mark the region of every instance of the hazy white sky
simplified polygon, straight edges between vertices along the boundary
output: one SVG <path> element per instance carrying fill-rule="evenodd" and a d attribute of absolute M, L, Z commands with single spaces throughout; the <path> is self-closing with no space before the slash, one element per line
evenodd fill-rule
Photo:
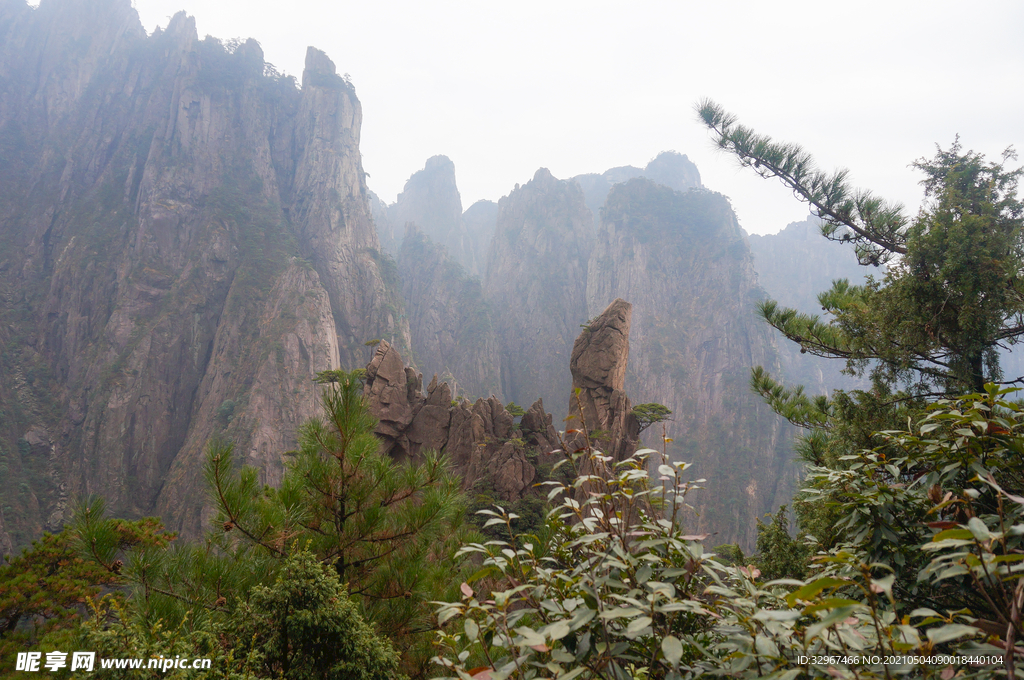
<path fill-rule="evenodd" d="M 675 149 L 696 162 L 705 185 L 728 196 L 747 231 L 770 234 L 808 213 L 782 185 L 761 180 L 715 150 L 692 110 L 697 99 L 710 96 L 757 130 L 804 145 L 825 168 L 848 166 L 856 183 L 916 209 L 920 201 L 919 174 L 906 166 L 920 156 L 932 156 L 935 142 L 948 146 L 958 132 L 965 146 L 995 157 L 1011 143 L 1024 152 L 1024 3 L 1018 1 L 753 2 L 703 1 L 646 2 L 554 1 L 481 2 L 257 0 L 133 0 L 149 32 L 181 9 L 196 17 L 200 36 L 256 38 L 277 68 L 300 78 L 306 45 L 322 48 L 352 80 L 363 106 L 362 153 L 370 187 L 389 203 L 430 155 L 445 154 L 454 161 L 464 208 L 481 198 L 496 200 L 546 166 L 560 179 L 628 164 L 642 166 L 662 150 Z"/>

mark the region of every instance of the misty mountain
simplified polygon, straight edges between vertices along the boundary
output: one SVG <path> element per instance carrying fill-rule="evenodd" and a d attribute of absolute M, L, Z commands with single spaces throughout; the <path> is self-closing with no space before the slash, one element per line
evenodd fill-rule
<path fill-rule="evenodd" d="M 0 168 L 0 289 L 3 301 L 3 383 L 0 389 L 0 456 L 6 472 L 0 495 L 0 537 L 16 545 L 64 523 L 75 498 L 97 492 L 122 516 L 161 515 L 173 529 L 198 532 L 206 492 L 201 472 L 205 446 L 212 436 L 225 436 L 269 484 L 278 479 L 299 423 L 317 412 L 315 372 L 340 366 L 362 366 L 373 356 L 366 340 L 386 336 L 405 348 L 410 343 L 396 267 L 380 254 L 358 149 L 362 111 L 354 90 L 324 53 L 309 49 L 301 86 L 269 69 L 255 40 L 227 47 L 213 38 L 199 39 L 193 19 L 177 13 L 166 28 L 147 36 L 128 0 L 54 0 L 35 9 L 8 1 L 0 14 L 0 146 L 4 160 Z"/>
<path fill-rule="evenodd" d="M 178 13 L 166 28 L 147 36 L 127 0 L 52 0 L 37 8 L 7 2 L 0 15 L 0 145 L 5 161 L 0 172 L 0 284 L 3 382 L 0 386 L 0 459 L 9 481 L 0 492 L 0 551 L 64 523 L 75 498 L 98 492 L 123 517 L 155 514 L 191 537 L 200 532 L 206 512 L 201 471 L 206 444 L 213 436 L 227 438 L 269 485 L 279 480 L 298 425 L 316 412 L 318 371 L 370 367 L 367 390 L 381 423 L 379 432 L 397 456 L 415 456 L 433 446 L 452 454 L 467 487 L 512 500 L 528 495 L 535 464 L 572 405 L 570 360 L 576 339 L 617 299 L 631 304 L 631 332 L 623 387 L 632 403 L 659 401 L 672 410 L 670 456 L 692 462 L 709 489 L 693 498 L 695 529 L 751 548 L 757 518 L 789 499 L 798 474 L 788 447 L 794 432 L 748 391 L 749 368 L 759 364 L 790 377 L 796 363 L 753 311 L 766 290 L 779 297 L 825 286 L 795 263 L 819 258 L 808 227 L 790 227 L 777 237 L 744 237 L 726 198 L 703 187 L 696 167 L 685 155 L 665 151 L 642 168 L 627 166 L 562 180 L 543 169 L 496 202 L 480 201 L 463 211 L 454 164 L 444 155 L 427 159 L 390 206 L 368 189 L 358 147 L 362 111 L 354 89 L 325 54 L 310 47 L 300 84 L 269 67 L 257 42 L 199 40 L 193 20 Z M 535 405 L 515 424 L 504 402 Z M 815 383 L 827 387 L 832 379 L 820 371 Z"/>
<path fill-rule="evenodd" d="M 825 239 L 821 234 L 817 218 L 809 215 L 805 220 L 791 223 L 775 235 L 747 234 L 760 284 L 771 298 L 786 306 L 806 314 L 824 315 L 816 296 L 831 288 L 833 280 L 846 279 L 857 285 L 863 284 L 869 274 L 879 279 L 885 275 L 885 270 L 860 266 L 852 247 Z M 804 386 L 813 394 L 823 394 L 835 389 L 866 389 L 869 385 L 868 378 L 844 375 L 845 361 L 818 357 L 800 352 L 800 347 L 776 332 L 783 374 L 787 383 Z"/>

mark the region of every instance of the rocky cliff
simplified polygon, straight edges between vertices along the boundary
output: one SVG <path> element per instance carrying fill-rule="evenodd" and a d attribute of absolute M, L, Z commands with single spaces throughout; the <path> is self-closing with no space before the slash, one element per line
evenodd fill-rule
<path fill-rule="evenodd" d="M 551 416 L 544 411 L 543 401 L 537 400 L 523 416 L 519 424 L 496 397 L 478 398 L 474 404 L 465 399 L 452 400 L 452 393 L 447 383 L 432 379 L 424 396 L 422 392 L 422 376 L 411 367 L 405 366 L 399 352 L 383 340 L 366 371 L 364 393 L 372 413 L 380 420 L 376 432 L 384 443 L 384 450 L 396 460 L 417 459 L 427 450 L 442 452 L 448 456 L 456 472 L 462 476 L 464 489 L 502 501 L 514 501 L 536 492 L 532 487 L 538 476 L 538 467 L 550 464 L 554 456 L 549 455 L 557 446 Z"/>
<path fill-rule="evenodd" d="M 128 0 L 44 0 L 37 9 L 9 0 L 0 9 L 0 243 L 0 292 L 3 296 L 3 375 L 0 455 L 10 477 L 2 493 L 3 521 L 15 544 L 63 521 L 73 497 L 92 492 L 106 495 L 114 511 L 127 516 L 161 513 L 173 528 L 198 531 L 202 510 L 201 454 L 210 435 L 223 433 L 272 483 L 281 472 L 280 453 L 292 447 L 296 425 L 316 410 L 312 374 L 325 368 L 363 366 L 373 349 L 362 346 L 370 338 L 388 337 L 408 347 L 395 267 L 386 267 L 372 223 L 358 147 L 361 109 L 353 89 L 324 54 L 310 47 L 300 88 L 268 67 L 256 41 L 226 46 L 211 38 L 199 41 L 193 20 L 180 13 L 163 30 L 147 36 Z"/>
<path fill-rule="evenodd" d="M 611 188 L 588 264 L 587 302 L 592 315 L 619 297 L 633 303 L 629 362 L 624 389 L 635 402 L 659 402 L 674 412 L 667 431 L 674 442 L 668 450 L 670 457 L 694 463 L 693 475 L 707 479 L 706 490 L 690 497 L 698 513 L 692 520 L 696 532 L 713 534 L 713 543 L 738 542 L 749 550 L 756 536 L 756 518 L 790 500 L 797 474 L 790 449 L 791 431 L 748 387 L 751 366 L 778 367 L 777 351 L 768 327 L 756 317 L 754 306 L 761 295 L 749 250 L 726 197 L 700 188 L 681 193 L 639 177 Z"/>
<path fill-rule="evenodd" d="M 579 184 L 555 179 L 548 170 L 541 168 L 532 180 L 499 201 L 497 223 L 488 261 L 485 294 L 493 312 L 501 348 L 501 368 L 502 390 L 506 398 L 524 405 L 541 396 L 545 403 L 561 409 L 571 384 L 568 362 L 574 340 L 587 317 L 586 294 L 587 262 L 593 231 L 593 220 Z M 556 422 L 566 413 L 555 411 Z"/>
<path fill-rule="evenodd" d="M 483 268 L 476 243 L 465 229 L 461 201 L 456 182 L 454 165 L 446 156 L 436 156 L 427 160 L 424 169 L 413 174 L 381 223 L 387 228 L 401 228 L 405 234 L 397 257 L 411 333 L 414 364 L 427 375 L 450 381 L 456 394 L 477 396 L 502 395 L 500 376 L 499 347 L 488 306 L 483 296 L 481 278 L 473 272 Z"/>
<path fill-rule="evenodd" d="M 396 226 L 392 224 L 388 212 L 388 205 L 372 191 L 368 191 L 368 199 L 374 224 L 380 245 L 381 251 L 397 259 L 402 237 Z"/>
<path fill-rule="evenodd" d="M 683 191 L 701 186 L 700 174 L 697 168 L 686 155 L 671 151 L 661 153 L 643 169 L 633 166 L 623 166 L 610 169 L 601 174 L 591 173 L 577 176 L 572 179 L 579 183 L 586 196 L 586 202 L 594 216 L 595 227 L 600 225 L 600 210 L 604 205 L 609 192 L 613 186 L 638 177 L 645 177 L 656 183 L 678 191 Z"/>
<path fill-rule="evenodd" d="M 484 298 L 480 279 L 467 273 L 448 253 L 445 248 L 436 244 L 411 223 L 401 247 L 398 263 L 402 281 L 402 290 L 409 323 L 417 368 L 428 376 L 437 376 L 451 383 L 453 392 L 458 395 L 502 397 L 500 373 L 500 345 L 492 320 L 491 309 Z"/>
<path fill-rule="evenodd" d="M 831 287 L 833 280 L 843 278 L 860 285 L 870 273 L 879 278 L 885 275 L 885 270 L 859 266 L 852 248 L 822 238 L 817 218 L 810 216 L 803 221 L 792 223 L 775 235 L 747 235 L 759 281 L 769 297 L 784 305 L 808 314 L 823 314 L 817 296 Z M 869 380 L 841 374 L 845 361 L 831 360 L 800 353 L 799 346 L 777 334 L 783 376 L 788 383 L 804 385 L 811 393 L 826 393 L 834 389 L 867 389 Z"/>
<path fill-rule="evenodd" d="M 752 253 L 760 284 L 772 299 L 805 313 L 820 313 L 820 306 L 817 301 L 818 294 L 830 288 L 833 280 L 845 278 L 856 284 L 863 283 L 867 275 L 884 276 L 885 269 L 860 266 L 851 247 L 825 239 L 821 234 L 818 219 L 809 215 L 805 220 L 791 223 L 776 234 L 765 235 L 749 234 L 747 238 Z"/>
<path fill-rule="evenodd" d="M 486 277 L 487 260 L 497 221 L 498 209 L 498 204 L 489 200 L 478 200 L 463 213 L 462 219 L 467 241 L 471 246 L 474 253 L 473 257 L 470 261 L 472 265 L 467 267 L 468 271 L 482 279 Z"/>
<path fill-rule="evenodd" d="M 414 225 L 434 242 L 444 247 L 452 259 L 473 275 L 482 276 L 485 266 L 486 250 L 482 250 L 479 239 L 471 237 L 464 224 L 461 197 L 457 188 L 454 162 L 444 156 L 435 156 L 428 159 L 423 169 L 414 173 L 406 183 L 395 204 L 388 207 L 388 219 L 395 229 L 404 230 L 409 225 Z"/>
<path fill-rule="evenodd" d="M 572 375 L 572 391 L 569 402 L 569 429 L 585 429 L 592 445 L 617 462 L 624 460 L 635 452 L 639 443 L 640 425 L 632 410 L 632 405 L 624 390 L 629 354 L 632 305 L 621 299 L 614 299 L 603 312 L 588 322 L 574 343 L 570 361 L 570 371 Z M 583 432 L 572 439 L 570 449 L 582 446 Z M 585 464 L 583 472 L 589 474 Z"/>

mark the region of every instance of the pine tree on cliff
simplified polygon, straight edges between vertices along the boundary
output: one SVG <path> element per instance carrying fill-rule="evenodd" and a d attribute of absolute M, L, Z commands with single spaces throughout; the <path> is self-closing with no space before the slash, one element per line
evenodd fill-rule
<path fill-rule="evenodd" d="M 1018 181 L 1024 169 L 1007 170 L 1004 163 L 1016 157 L 1011 148 L 1004 152 L 1001 163 L 986 162 L 982 154 L 963 150 L 958 139 L 946 150 L 939 148 L 933 160 L 920 159 L 912 165 L 926 174 L 922 184 L 928 202 L 915 219 L 906 215 L 901 205 L 888 203 L 869 192 L 850 187 L 845 169 L 829 174 L 816 169 L 810 155 L 794 144 L 778 143 L 743 126 L 713 102 L 703 102 L 698 111 L 720 147 L 734 154 L 743 166 L 752 168 L 763 177 L 778 177 L 821 218 L 825 238 L 854 245 L 862 265 L 891 264 L 886 275 L 857 287 L 840 280 L 818 298 L 830 321 L 783 308 L 770 301 L 761 306 L 762 317 L 808 353 L 847 360 L 852 371 L 868 370 L 879 385 L 904 386 L 911 393 L 926 396 L 944 396 L 981 389 L 985 382 L 1003 383 L 996 350 L 1017 343 L 1024 334 L 1024 280 L 1021 276 L 1024 251 L 1021 235 L 1024 205 L 1016 196 Z"/>
<path fill-rule="evenodd" d="M 963 150 L 958 137 L 948 149 L 938 148 L 933 159 L 920 159 L 912 165 L 923 173 L 926 203 L 916 217 L 908 216 L 901 205 L 887 202 L 872 193 L 850 187 L 846 169 L 829 174 L 817 169 L 810 155 L 796 144 L 777 142 L 736 122 L 736 118 L 709 100 L 696 107 L 717 145 L 764 178 L 778 178 L 820 218 L 823 237 L 854 247 L 862 265 L 889 265 L 886 273 L 857 287 L 841 279 L 817 298 L 828 318 L 802 314 L 768 299 L 759 306 L 761 317 L 807 353 L 846 361 L 846 372 L 871 376 L 871 390 L 811 397 L 801 387 L 786 388 L 758 367 L 753 372 L 752 385 L 778 413 L 810 432 L 798 443 L 798 451 L 810 464 L 841 467 L 844 453 L 882 444 L 875 432 L 904 428 L 907 416 L 934 399 L 981 391 L 986 383 L 1007 384 L 1024 383 L 1024 376 L 1003 378 L 997 350 L 1019 343 L 1024 335 L 1024 245 L 1024 204 L 1015 195 L 1023 169 L 1008 170 L 1005 163 L 1016 158 L 1012 148 L 1003 153 L 1001 162 L 988 162 L 981 154 Z M 819 540 L 831 533 L 830 519 L 817 515 L 813 522 Z"/>

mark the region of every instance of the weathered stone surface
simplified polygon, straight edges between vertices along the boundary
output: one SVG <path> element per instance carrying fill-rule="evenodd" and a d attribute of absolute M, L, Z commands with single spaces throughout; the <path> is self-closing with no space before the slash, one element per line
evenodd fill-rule
<path fill-rule="evenodd" d="M 494 478 L 494 487 L 497 497 L 508 502 L 523 497 L 536 476 L 535 468 L 528 460 L 522 446 L 512 442 L 505 442 L 500 449 L 489 457 L 487 464 L 493 470 Z"/>
<path fill-rule="evenodd" d="M 687 499 L 698 511 L 689 520 L 694 533 L 714 533 L 716 543 L 740 543 L 744 550 L 753 549 L 756 538 L 756 519 L 790 500 L 798 474 L 790 448 L 792 430 L 749 390 L 750 367 L 760 365 L 776 372 L 779 356 L 769 328 L 756 316 L 756 303 L 762 296 L 744 236 L 725 196 L 701 189 L 677 192 L 643 178 L 613 186 L 608 196 L 588 268 L 588 308 L 593 315 L 618 296 L 633 304 L 630 332 L 630 354 L 624 389 L 635 403 L 658 402 L 674 412 L 666 426 L 672 441 L 665 452 L 673 459 L 693 463 L 693 477 L 707 479 L 706 488 Z M 648 445 L 662 450 L 660 426 L 645 432 Z"/>
<path fill-rule="evenodd" d="M 702 186 L 699 171 L 686 155 L 671 151 L 661 153 L 643 169 L 632 166 L 623 166 L 610 169 L 601 174 L 591 173 L 575 176 L 573 180 L 580 184 L 586 196 L 586 204 L 593 214 L 596 228 L 600 228 L 600 210 L 604 205 L 612 187 L 638 177 L 644 177 L 656 183 L 679 192 Z"/>
<path fill-rule="evenodd" d="M 573 429 L 587 428 L 594 446 L 617 462 L 632 455 L 639 441 L 639 423 L 631 411 L 631 404 L 623 389 L 629 355 L 629 336 L 633 307 L 623 299 L 615 299 L 605 310 L 586 325 L 574 343 L 570 366 L 573 382 L 569 405 L 570 421 Z M 573 447 L 581 446 L 581 435 L 573 438 Z"/>
<path fill-rule="evenodd" d="M 13 550 L 13 543 L 9 533 L 6 528 L 6 523 L 4 519 L 4 514 L 1 507 L 0 510 L 0 566 L 6 563 L 6 557 L 12 554 Z"/>
<path fill-rule="evenodd" d="M 470 273 L 482 278 L 486 277 L 487 261 L 491 242 L 496 227 L 498 211 L 498 204 L 489 200 L 478 200 L 463 213 L 462 219 L 465 233 L 473 253 L 473 258 L 467 258 L 468 264 L 464 264 Z"/>
<path fill-rule="evenodd" d="M 571 382 L 568 365 L 573 340 L 587 317 L 585 296 L 589 250 L 593 232 L 593 218 L 584 201 L 584 195 L 578 184 L 556 179 L 547 169 L 541 168 L 527 184 L 517 188 L 499 201 L 496 231 L 492 242 L 484 290 L 492 309 L 501 347 L 501 376 L 503 396 L 522 405 L 539 397 L 556 409 L 555 416 L 559 423 L 565 414 L 560 410 Z"/>
<path fill-rule="evenodd" d="M 448 157 L 439 155 L 428 159 L 423 169 L 413 174 L 406 183 L 396 202 L 388 208 L 389 222 L 403 235 L 407 227 L 413 225 L 437 244 L 445 248 L 450 257 L 469 273 L 478 276 L 482 275 L 485 264 L 486 251 L 480 251 L 477 239 L 468 233 L 463 222 L 463 213 L 461 197 L 457 187 L 454 163 Z"/>
<path fill-rule="evenodd" d="M 0 408 L 11 414 L 9 400 L 39 406 L 20 409 L 17 420 L 0 432 L 7 450 L 35 426 L 45 428 L 52 443 L 52 462 L 34 476 L 11 466 L 13 488 L 23 480 L 29 488 L 17 517 L 5 512 L 7 531 L 29 540 L 44 524 L 59 529 L 70 497 L 96 492 L 106 497 L 114 513 L 130 516 L 161 514 L 172 529 L 198 534 L 205 500 L 201 470 L 204 450 L 212 434 L 224 435 L 269 484 L 280 476 L 283 452 L 294 447 L 296 427 L 318 411 L 313 374 L 323 369 L 364 366 L 371 354 L 363 342 L 386 336 L 403 348 L 409 340 L 397 288 L 385 281 L 358 148 L 361 110 L 353 88 L 318 49 L 308 50 L 301 91 L 290 79 L 266 74 L 260 45 L 250 39 L 230 51 L 213 38 L 199 40 L 194 20 L 179 12 L 164 29 L 147 36 L 129 0 L 49 0 L 36 8 L 17 2 L 5 2 L 0 21 L 0 135 L 5 149 L 0 178 L 0 305 L 32 311 L 15 319 L 24 341 L 10 373 L 33 378 L 0 390 Z"/>
<path fill-rule="evenodd" d="M 501 398 L 499 339 L 492 318 L 492 309 L 485 301 L 480 280 L 466 272 L 443 247 L 434 242 L 414 225 L 409 225 L 401 247 L 398 264 L 417 366 L 426 375 L 437 375 L 449 383 L 459 396 L 484 396 L 495 395 Z"/>
<path fill-rule="evenodd" d="M 424 450 L 442 451 L 447 443 L 449 427 L 451 420 L 451 392 L 447 383 L 437 383 L 436 375 L 428 387 L 426 400 L 416 413 L 407 433 L 411 446 L 410 455 L 417 456 Z"/>
<path fill-rule="evenodd" d="M 553 426 L 553 416 L 544 410 L 542 399 L 538 399 L 524 414 L 521 419 L 520 426 L 526 442 L 536 449 L 542 456 L 547 455 L 556 450 L 559 446 L 556 430 Z"/>
<path fill-rule="evenodd" d="M 414 413 L 422 401 L 415 376 L 410 376 L 399 354 L 386 340 L 381 340 L 373 359 L 367 368 L 364 396 L 368 401 L 373 415 L 379 419 L 378 433 L 384 436 L 395 437 L 406 430 L 413 420 Z"/>
<path fill-rule="evenodd" d="M 382 251 L 393 258 L 397 258 L 401 242 L 402 232 L 391 222 L 388 212 L 388 205 L 376 194 L 372 191 L 368 191 L 368 200 L 374 225 Z"/>
<path fill-rule="evenodd" d="M 791 223 L 777 233 L 765 235 L 747 234 L 746 238 L 753 256 L 759 284 L 773 300 L 807 314 L 817 315 L 823 312 L 816 296 L 830 288 L 833 280 L 846 279 L 856 285 L 862 284 L 869 273 L 881 277 L 885 271 L 859 265 L 854 250 L 849 246 L 822 238 L 819 219 L 809 215 L 805 220 Z M 778 345 L 782 371 L 787 383 L 803 385 L 809 393 L 822 394 L 834 389 L 870 389 L 870 381 L 865 377 L 856 377 L 843 374 L 845 363 L 800 352 L 799 345 L 780 338 Z"/>
<path fill-rule="evenodd" d="M 465 399 L 452 403 L 450 386 L 433 377 L 426 398 L 419 394 L 420 377 L 409 368 L 401 369 L 402 361 L 397 351 L 383 340 L 367 369 L 364 393 L 372 413 L 381 419 L 376 431 L 382 440 L 385 452 L 397 460 L 416 459 L 428 448 L 448 454 L 454 469 L 462 478 L 464 488 L 471 489 L 481 486 L 493 490 L 497 497 L 508 502 L 528 494 L 537 471 L 526 455 L 528 446 L 537 452 L 547 453 L 550 439 L 554 439 L 550 415 L 545 413 L 539 400 L 531 409 L 529 422 L 538 430 L 525 440 L 515 437 L 519 433 L 513 417 L 496 397 L 482 398 L 471 404 Z"/>

